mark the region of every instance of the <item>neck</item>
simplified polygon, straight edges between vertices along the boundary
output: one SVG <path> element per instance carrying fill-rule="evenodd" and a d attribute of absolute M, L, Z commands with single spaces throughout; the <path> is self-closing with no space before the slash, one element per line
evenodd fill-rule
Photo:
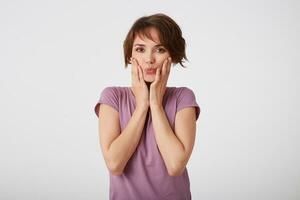
<path fill-rule="evenodd" d="M 145 81 L 146 84 L 149 91 L 150 91 L 150 86 L 152 82 L 149 82 Z"/>

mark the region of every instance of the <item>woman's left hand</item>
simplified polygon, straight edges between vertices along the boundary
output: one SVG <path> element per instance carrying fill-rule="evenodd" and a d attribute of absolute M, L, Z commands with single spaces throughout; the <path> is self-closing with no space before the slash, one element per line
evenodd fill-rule
<path fill-rule="evenodd" d="M 166 88 L 167 83 L 170 71 L 171 63 L 172 63 L 171 58 L 170 56 L 169 58 L 165 59 L 161 68 L 160 66 L 156 71 L 155 78 L 154 82 L 151 83 L 150 88 L 150 94 L 149 98 L 150 108 L 154 106 L 158 106 L 161 107 Z"/>

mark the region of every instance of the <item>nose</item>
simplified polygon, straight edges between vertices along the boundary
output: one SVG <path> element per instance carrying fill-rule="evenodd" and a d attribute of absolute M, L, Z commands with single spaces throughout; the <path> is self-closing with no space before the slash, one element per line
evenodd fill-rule
<path fill-rule="evenodd" d="M 152 65 L 155 61 L 154 57 L 152 53 L 150 53 L 145 56 L 145 61 L 148 65 Z"/>

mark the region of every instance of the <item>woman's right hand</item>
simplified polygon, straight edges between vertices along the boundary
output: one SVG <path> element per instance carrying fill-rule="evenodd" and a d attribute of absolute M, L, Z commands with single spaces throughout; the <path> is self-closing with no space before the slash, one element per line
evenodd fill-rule
<path fill-rule="evenodd" d="M 138 63 L 136 59 L 132 58 L 131 59 L 131 64 L 132 68 L 131 72 L 132 78 L 132 86 L 131 88 L 135 96 L 136 104 L 136 108 L 144 110 L 148 110 L 149 106 L 150 106 L 149 97 L 149 93 L 148 88 L 145 82 L 143 77 L 143 73 L 141 68 Z"/>

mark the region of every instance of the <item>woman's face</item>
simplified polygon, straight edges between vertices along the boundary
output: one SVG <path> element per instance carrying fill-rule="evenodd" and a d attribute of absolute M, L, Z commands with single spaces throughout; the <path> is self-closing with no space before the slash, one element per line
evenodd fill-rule
<path fill-rule="evenodd" d="M 144 80 L 148 82 L 153 82 L 155 79 L 155 75 L 157 68 L 161 68 L 163 63 L 165 59 L 166 59 L 171 56 L 170 55 L 166 48 L 160 44 L 160 40 L 159 39 L 157 30 L 154 28 L 150 28 L 150 33 L 154 41 L 146 37 L 140 37 L 138 34 L 135 38 L 133 44 L 132 53 L 132 57 L 136 59 L 141 67 L 142 68 Z M 147 71 L 150 69 L 155 69 L 152 71 Z"/>

